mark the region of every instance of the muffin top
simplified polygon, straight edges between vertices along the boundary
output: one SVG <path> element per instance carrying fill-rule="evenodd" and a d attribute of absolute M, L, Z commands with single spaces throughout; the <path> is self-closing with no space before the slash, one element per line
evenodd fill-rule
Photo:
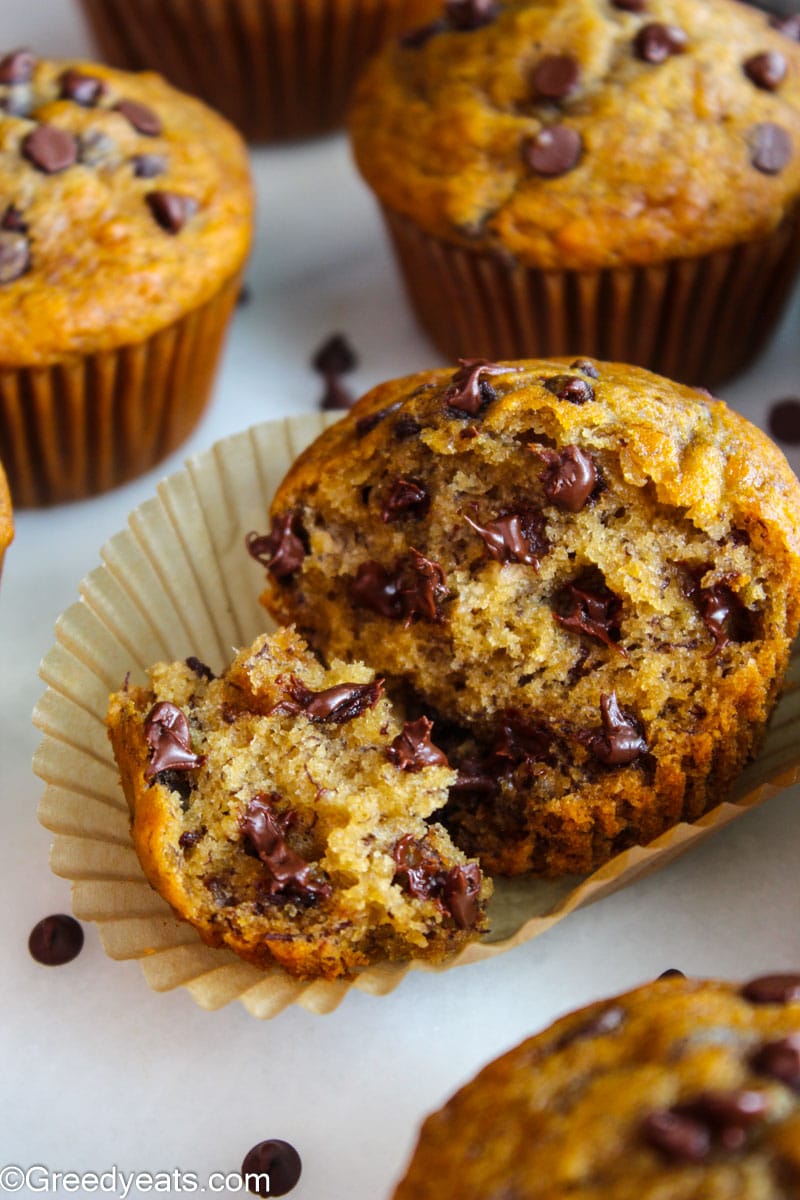
<path fill-rule="evenodd" d="M 765 14 L 732 0 L 449 0 L 443 18 L 385 51 L 369 68 L 356 94 L 350 121 L 357 164 L 382 202 L 436 237 L 477 249 L 506 251 L 528 267 L 594 269 L 704 254 L 770 233 L 793 207 L 800 191 L 800 51 L 791 22 L 772 24 Z"/>
<path fill-rule="evenodd" d="M 7 366 L 34 366 L 141 341 L 211 298 L 241 267 L 250 245 L 253 199 L 245 147 L 233 128 L 201 103 L 176 91 L 154 74 L 127 74 L 94 63 L 37 61 L 28 51 L 16 51 L 0 59 L 0 363 Z"/>
<path fill-rule="evenodd" d="M 723 983 L 669 978 L 574 1013 L 491 1064 L 425 1123 L 414 1158 L 394 1200 L 558 1200 L 562 1197 L 611 1200 L 788 1200 L 798 1195 L 800 1173 L 800 975 L 764 976 L 740 988 Z"/>

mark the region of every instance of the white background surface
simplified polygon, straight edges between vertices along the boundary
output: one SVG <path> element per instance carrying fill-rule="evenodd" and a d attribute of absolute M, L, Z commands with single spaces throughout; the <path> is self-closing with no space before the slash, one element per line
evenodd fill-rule
<path fill-rule="evenodd" d="M 68 885 L 47 870 L 49 836 L 35 822 L 40 786 L 29 765 L 38 737 L 29 720 L 42 689 L 36 666 L 51 644 L 54 619 L 76 599 L 80 578 L 99 563 L 99 547 L 187 454 L 253 422 L 315 408 L 321 388 L 309 365 L 310 352 L 332 331 L 345 331 L 361 356 L 353 389 L 440 362 L 409 316 L 370 198 L 354 174 L 343 137 L 297 147 L 257 152 L 255 163 L 261 201 L 257 249 L 249 273 L 252 301 L 238 312 L 213 404 L 191 441 L 156 472 L 105 497 L 46 512 L 20 513 L 0 592 L 0 751 L 2 1002 L 0 1163 L 43 1164 L 56 1171 L 195 1171 L 203 1181 L 213 1171 L 236 1171 L 251 1144 L 277 1136 L 295 1143 L 305 1163 L 295 1200 L 383 1200 L 389 1196 L 422 1118 L 481 1064 L 570 1008 L 645 980 L 674 965 L 692 974 L 745 977 L 770 969 L 800 967 L 800 791 L 786 792 L 656 875 L 560 924 L 548 934 L 496 960 L 436 976 L 414 973 L 388 998 L 372 998 L 353 991 L 337 1012 L 321 1018 L 293 1008 L 270 1022 L 257 1022 L 238 1005 L 206 1014 L 181 990 L 158 996 L 147 987 L 137 964 L 108 960 L 91 925 L 80 958 L 63 968 L 43 968 L 27 956 L 28 930 L 45 914 L 69 910 Z M 5 48 L 27 43 L 43 54 L 81 54 L 87 42 L 71 0 L 0 0 L 0 27 Z M 776 342 L 757 368 L 722 394 L 759 421 L 770 399 L 800 393 L 800 297 L 796 297 Z"/>

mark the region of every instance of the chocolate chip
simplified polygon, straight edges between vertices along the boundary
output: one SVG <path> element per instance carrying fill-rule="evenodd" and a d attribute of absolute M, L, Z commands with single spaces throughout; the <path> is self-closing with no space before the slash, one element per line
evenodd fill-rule
<path fill-rule="evenodd" d="M 483 526 L 464 513 L 464 518 L 482 540 L 489 557 L 501 563 L 515 562 L 539 569 L 542 558 L 550 548 L 543 531 L 544 522 L 541 514 L 533 510 L 524 510 L 517 512 L 503 513 Z"/>
<path fill-rule="evenodd" d="M 245 542 L 247 552 L 277 579 L 283 581 L 287 580 L 302 566 L 306 553 L 305 531 L 295 513 L 287 513 L 272 517 L 271 533 L 262 535 L 252 530 L 246 535 Z"/>
<path fill-rule="evenodd" d="M 787 973 L 761 976 L 745 984 L 742 989 L 742 996 L 753 1004 L 786 1004 L 791 1002 L 800 1001 L 800 974 Z"/>
<path fill-rule="evenodd" d="M 452 28 L 459 31 L 472 31 L 492 22 L 497 15 L 498 11 L 496 0 L 445 0 L 445 15 L 447 20 Z"/>
<path fill-rule="evenodd" d="M 579 376 L 559 375 L 541 380 L 545 387 L 560 399 L 577 405 L 581 405 L 594 400 L 595 396 L 593 387 L 587 380 Z"/>
<path fill-rule="evenodd" d="M 237 902 L 237 898 L 230 885 L 230 879 L 213 875 L 207 875 L 202 878 L 203 885 L 210 893 L 216 906 L 222 908 L 234 906 Z"/>
<path fill-rule="evenodd" d="M 122 115 L 136 131 L 145 136 L 154 137 L 158 136 L 162 133 L 163 127 L 160 118 L 148 107 L 135 100 L 123 99 L 116 105 L 114 110 Z"/>
<path fill-rule="evenodd" d="M 539 175 L 552 178 L 560 176 L 575 168 L 580 160 L 583 148 L 581 137 L 577 130 L 562 124 L 555 124 L 544 127 L 535 135 L 525 140 L 522 147 L 523 158 L 528 166 Z"/>
<path fill-rule="evenodd" d="M 527 448 L 544 462 L 547 468 L 541 477 L 544 493 L 548 500 L 561 510 L 573 513 L 580 512 L 591 497 L 599 478 L 592 456 L 575 445 L 569 445 L 557 452 L 532 442 Z"/>
<path fill-rule="evenodd" d="M 451 915 L 459 929 L 473 928 L 480 914 L 481 873 L 477 865 L 473 863 L 444 870 L 440 856 L 427 845 L 410 835 L 404 835 L 395 845 L 392 852 L 396 867 L 394 881 L 408 893 L 418 899 L 434 900 Z"/>
<path fill-rule="evenodd" d="M 387 750 L 387 758 L 403 771 L 415 772 L 430 766 L 450 766 L 445 753 L 431 742 L 430 735 L 433 725 L 432 721 L 423 715 L 417 721 L 405 723 L 401 733 L 397 735 Z"/>
<path fill-rule="evenodd" d="M 771 1100 L 765 1092 L 743 1089 L 714 1089 L 703 1092 L 688 1102 L 673 1106 L 674 1113 L 703 1123 L 717 1133 L 724 1147 L 728 1149 L 738 1149 L 743 1143 L 745 1130 L 761 1121 L 769 1111 Z"/>
<path fill-rule="evenodd" d="M 159 190 L 148 193 L 145 198 L 155 220 L 168 233 L 174 235 L 180 232 L 186 223 L 198 211 L 198 202 L 193 198 L 183 194 Z"/>
<path fill-rule="evenodd" d="M 769 91 L 775 91 L 783 80 L 786 73 L 786 61 L 783 55 L 776 51 L 769 51 L 750 56 L 743 64 L 743 69 L 748 78 L 759 88 Z"/>
<path fill-rule="evenodd" d="M 12 205 L 9 205 L 0 221 L 0 228 L 13 232 L 28 233 L 28 225 L 21 212 Z"/>
<path fill-rule="evenodd" d="M 170 702 L 159 702 L 153 706 L 145 719 L 144 727 L 146 740 L 152 751 L 149 764 L 145 771 L 145 779 L 151 779 L 160 772 L 166 770 L 188 770 L 197 768 L 205 762 L 205 758 L 194 754 L 191 749 L 191 741 L 188 721 L 184 713 L 175 705 Z"/>
<path fill-rule="evenodd" d="M 351 586 L 351 598 L 356 605 L 367 609 L 390 619 L 399 619 L 403 614 L 399 578 L 373 559 L 359 565 L 355 579 Z"/>
<path fill-rule="evenodd" d="M 26 273 L 30 265 L 30 249 L 28 239 L 24 234 L 4 230 L 0 232 L 0 285 L 11 283 Z"/>
<path fill-rule="evenodd" d="M 301 1159 L 296 1149 L 288 1142 L 278 1139 L 263 1141 L 252 1147 L 243 1160 L 241 1174 L 245 1185 L 251 1193 L 263 1197 L 280 1197 L 293 1190 L 300 1178 L 302 1170 Z"/>
<path fill-rule="evenodd" d="M 753 1068 L 758 1074 L 780 1081 L 796 1091 L 800 1091 L 800 1032 L 765 1043 L 753 1054 L 750 1061 Z"/>
<path fill-rule="evenodd" d="M 764 122 L 753 126 L 750 132 L 750 161 L 755 168 L 765 174 L 777 174 L 785 167 L 792 157 L 792 139 L 784 128 L 772 122 Z"/>
<path fill-rule="evenodd" d="M 217 678 L 209 666 L 194 656 L 190 656 L 185 659 L 186 666 L 199 678 L 203 678 L 210 682 Z"/>
<path fill-rule="evenodd" d="M 205 828 L 188 831 L 184 831 L 180 836 L 178 840 L 179 847 L 185 851 L 192 850 L 202 838 L 206 832 Z"/>
<path fill-rule="evenodd" d="M 440 605 L 448 594 L 444 571 L 438 563 L 426 557 L 412 547 L 409 553 L 400 563 L 399 577 L 400 581 L 399 593 L 406 625 L 410 625 L 416 618 L 438 623 L 444 618 Z"/>
<path fill-rule="evenodd" d="M 494 755 L 486 758 L 466 757 L 460 762 L 456 781 L 449 789 L 449 795 L 485 797 L 497 795 L 499 788 L 499 778 L 504 772 L 504 765 Z"/>
<path fill-rule="evenodd" d="M 329 883 L 316 877 L 315 868 L 289 847 L 286 841 L 286 834 L 296 818 L 292 809 L 278 815 L 273 806 L 280 798 L 276 793 L 258 795 L 250 801 L 241 822 L 242 833 L 248 844 L 267 869 L 269 875 L 265 893 L 270 897 L 290 895 L 307 901 L 330 898 L 333 889 Z"/>
<path fill-rule="evenodd" d="M 31 80 L 37 60 L 27 49 L 19 49 L 3 57 L 0 61 L 0 84 L 11 85 L 27 83 Z"/>
<path fill-rule="evenodd" d="M 676 968 L 668 968 L 659 974 L 658 979 L 679 978 L 686 978 L 685 973 Z"/>
<path fill-rule="evenodd" d="M 660 64 L 670 57 L 684 52 L 688 44 L 688 38 L 685 32 L 677 26 L 654 22 L 642 27 L 635 36 L 633 44 L 636 53 L 639 58 L 651 64 Z"/>
<path fill-rule="evenodd" d="M 633 762 L 641 755 L 648 752 L 648 745 L 643 735 L 640 723 L 633 714 L 620 709 L 615 692 L 601 695 L 600 705 L 601 709 L 602 730 L 584 738 L 591 753 L 604 764 L 610 766 L 627 765 Z"/>
<path fill-rule="evenodd" d="M 600 373 L 597 367 L 591 360 L 578 358 L 569 365 L 572 370 L 577 370 L 590 377 L 596 379 L 600 378 Z"/>
<path fill-rule="evenodd" d="M 407 517 L 418 520 L 426 515 L 430 506 L 430 497 L 426 487 L 419 480 L 398 478 L 391 486 L 383 501 L 381 515 L 384 523 Z"/>
<path fill-rule="evenodd" d="M 358 359 L 350 344 L 343 335 L 337 333 L 329 337 L 317 350 L 312 357 L 311 364 L 314 369 L 324 375 L 348 373 L 358 365 Z"/>
<path fill-rule="evenodd" d="M 302 713 L 313 723 L 324 723 L 343 724 L 359 716 L 376 705 L 383 692 L 383 679 L 377 679 L 367 684 L 344 683 L 316 692 L 309 689 L 295 676 L 290 676 L 286 684 L 287 699 L 278 703 L 271 711 L 276 714 L 295 715 Z"/>
<path fill-rule="evenodd" d="M 63 171 L 76 163 L 78 159 L 78 144 L 76 138 L 70 133 L 55 126 L 43 124 L 39 126 L 24 138 L 22 145 L 22 153 L 37 169 L 47 174 L 54 174 Z"/>
<path fill-rule="evenodd" d="M 587 1021 L 570 1030 L 560 1038 L 556 1044 L 556 1049 L 563 1049 L 577 1042 L 612 1033 L 621 1028 L 625 1021 L 626 1013 L 623 1008 L 616 1006 L 609 1006 Z"/>
<path fill-rule="evenodd" d="M 534 93 L 537 97 L 556 100 L 563 99 L 576 89 L 580 80 L 580 65 L 573 56 L 566 54 L 553 54 L 544 56 L 535 67 L 531 77 L 531 81 Z"/>
<path fill-rule="evenodd" d="M 731 643 L 742 643 L 754 640 L 756 623 L 755 615 L 746 608 L 736 593 L 727 584 L 719 583 L 709 587 L 700 587 L 699 580 L 705 573 L 705 568 L 695 568 L 691 575 L 691 581 L 685 585 L 685 591 L 697 609 L 703 622 L 715 640 L 714 655 Z"/>
<path fill-rule="evenodd" d="M 411 49 L 421 49 L 433 37 L 451 28 L 448 22 L 441 17 L 425 25 L 409 31 L 401 36 L 398 43 L 401 47 Z"/>
<path fill-rule="evenodd" d="M 365 436 L 380 424 L 386 417 L 399 410 L 402 406 L 403 401 L 398 401 L 391 405 L 359 418 L 355 427 L 356 436 L 360 438 Z"/>
<path fill-rule="evenodd" d="M 442 890 L 442 900 L 445 907 L 450 913 L 459 929 L 469 929 L 474 927 L 478 920 L 480 913 L 481 872 L 476 862 L 452 867 L 446 875 Z"/>
<path fill-rule="evenodd" d="M 473 416 L 478 415 L 490 402 L 496 398 L 496 394 L 483 376 L 501 375 L 522 369 L 494 363 L 484 359 L 459 359 L 460 367 L 454 374 L 452 381 L 444 393 L 444 398 L 448 408 Z"/>
<path fill-rule="evenodd" d="M 85 107 L 94 107 L 106 92 L 106 85 L 101 79 L 85 74 L 73 69 L 68 69 L 60 76 L 61 97 Z"/>
<path fill-rule="evenodd" d="M 636 13 L 640 13 L 646 10 L 646 0 L 611 0 L 612 6 L 621 10 Z"/>
<path fill-rule="evenodd" d="M 73 917 L 65 914 L 57 914 L 46 917 L 34 926 L 29 937 L 28 946 L 31 956 L 42 965 L 53 966 L 64 965 L 77 957 L 84 945 L 84 935 L 82 927 Z"/>
<path fill-rule="evenodd" d="M 800 399 L 794 398 L 787 398 L 776 402 L 771 407 L 768 418 L 769 429 L 773 437 L 789 445 L 800 445 Z"/>
<path fill-rule="evenodd" d="M 709 1130 L 704 1124 L 668 1110 L 659 1110 L 648 1115 L 642 1125 L 642 1131 L 645 1139 L 655 1148 L 670 1159 L 689 1162 L 701 1162 L 708 1157 L 711 1147 L 711 1138 Z"/>
<path fill-rule="evenodd" d="M 622 606 L 622 602 L 605 584 L 603 579 L 590 576 L 582 576 L 566 584 L 559 594 L 558 601 L 562 612 L 555 612 L 555 618 L 562 627 L 573 632 L 586 635 L 609 647 L 618 650 L 626 658 L 625 652 L 619 645 Z"/>
<path fill-rule="evenodd" d="M 177 794 L 180 798 L 183 811 L 188 811 L 193 793 L 195 789 L 193 781 L 186 772 L 178 769 L 166 769 L 158 772 L 155 777 L 158 784 Z"/>
<path fill-rule="evenodd" d="M 131 159 L 134 175 L 139 178 L 149 179 L 157 177 L 166 172 L 167 168 L 167 160 L 163 155 L 147 154 L 136 155 Z"/>
<path fill-rule="evenodd" d="M 504 713 L 500 719 L 496 740 L 492 752 L 494 758 L 507 760 L 515 767 L 521 764 L 545 760 L 550 755 L 555 738 L 552 729 L 542 722 L 535 722 L 515 710 L 511 710 Z"/>
<path fill-rule="evenodd" d="M 422 431 L 422 425 L 412 417 L 408 416 L 401 416 L 394 424 L 392 432 L 395 439 L 402 442 L 417 436 Z"/>

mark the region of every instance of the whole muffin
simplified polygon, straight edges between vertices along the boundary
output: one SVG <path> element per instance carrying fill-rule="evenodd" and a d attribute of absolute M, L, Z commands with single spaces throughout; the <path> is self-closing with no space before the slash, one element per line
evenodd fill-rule
<path fill-rule="evenodd" d="M 300 456 L 275 494 L 271 533 L 250 540 L 250 550 L 269 570 L 263 603 L 278 622 L 294 624 L 326 658 L 361 659 L 407 693 L 434 725 L 434 737 L 461 770 L 445 818 L 459 845 L 493 872 L 558 874 L 589 871 L 631 844 L 647 842 L 680 820 L 692 820 L 720 801 L 758 744 L 777 694 L 800 617 L 800 485 L 779 450 L 759 430 L 706 394 L 631 367 L 585 360 L 493 364 L 478 360 L 393 381 L 373 390 Z"/>
<path fill-rule="evenodd" d="M 103 58 L 112 64 L 129 70 L 155 69 L 179 87 L 200 97 L 236 124 L 250 141 L 274 141 L 328 132 L 342 124 L 353 83 L 374 51 L 401 32 L 431 18 L 438 10 L 438 0 L 256 0 L 80 0 Z"/>
<path fill-rule="evenodd" d="M 131 836 L 148 880 L 181 917 L 191 922 L 210 945 L 225 945 L 262 968 L 277 963 L 300 978 L 336 978 L 377 960 L 417 958 L 438 961 L 478 936 L 486 927 L 485 906 L 492 889 L 475 862 L 468 863 L 441 827 L 426 820 L 445 803 L 453 773 L 444 754 L 429 740 L 429 722 L 401 723 L 383 693 L 383 682 L 361 664 L 334 663 L 327 673 L 293 630 L 282 630 L 241 651 L 219 679 L 198 659 L 153 667 L 150 688 L 125 688 L 110 699 L 109 732 L 132 815 Z"/>
<path fill-rule="evenodd" d="M 101 492 L 152 467 L 191 433 L 205 405 L 251 237 L 253 198 L 245 147 L 233 127 L 194 99 L 180 94 L 155 75 L 129 75 L 93 64 L 37 61 L 27 51 L 17 51 L 0 60 L 0 447 L 16 505 L 46 504 Z"/>
<path fill-rule="evenodd" d="M 795 1200 L 800 1190 L 800 974 L 762 977 L 740 987 L 720 982 L 666 979 L 572 1013 L 487 1066 L 424 1124 L 415 1153 L 393 1200 L 563 1200 L 663 1200 Z"/>
<path fill-rule="evenodd" d="M 774 325 L 795 275 L 800 247 L 800 52 L 791 23 L 776 28 L 765 13 L 731 0 L 450 0 L 443 18 L 383 53 L 368 69 L 352 104 L 351 127 L 356 163 L 379 200 L 417 317 L 446 356 L 475 355 L 497 358 L 583 353 L 642 365 L 684 381 L 712 386 L 738 371 L 756 354 Z"/>
<path fill-rule="evenodd" d="M 0 461 L 0 575 L 5 552 L 13 539 L 14 531 L 12 505 L 5 473 Z"/>

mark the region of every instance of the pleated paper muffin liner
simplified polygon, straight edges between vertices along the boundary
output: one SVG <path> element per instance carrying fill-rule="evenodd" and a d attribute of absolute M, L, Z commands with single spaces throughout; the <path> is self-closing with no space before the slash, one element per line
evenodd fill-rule
<path fill-rule="evenodd" d="M 181 444 L 193 430 L 206 406 L 231 312 L 239 293 L 241 280 L 239 272 L 210 300 L 144 341 L 42 367 L 0 368 L 0 456 L 5 466 L 15 507 L 48 506 L 101 493 L 149 470 Z"/>
<path fill-rule="evenodd" d="M 740 372 L 755 358 L 774 329 L 790 293 L 800 262 L 800 210 L 785 220 L 772 235 L 722 251 L 643 267 L 620 267 L 598 271 L 540 270 L 523 266 L 509 256 L 471 250 L 427 234 L 403 216 L 382 205 L 383 214 L 412 305 L 424 330 L 448 359 L 482 357 L 492 360 L 580 355 L 641 366 L 678 381 L 713 388 Z"/>
<path fill-rule="evenodd" d="M 81 599 L 57 621 L 55 644 L 40 667 L 47 689 L 33 716 L 44 736 L 33 765 L 47 786 L 38 812 L 41 823 L 55 834 L 51 861 L 52 871 L 73 881 L 73 911 L 82 921 L 96 921 L 107 953 L 115 959 L 139 958 L 149 985 L 159 991 L 185 986 L 199 1005 L 213 1010 L 237 998 L 257 1018 L 270 1018 L 292 1003 L 319 1014 L 333 1011 L 352 987 L 378 996 L 391 992 L 411 969 L 441 971 L 490 958 L 542 933 L 570 912 L 620 888 L 669 861 L 734 818 L 800 779 L 800 650 L 796 649 L 790 665 L 789 679 L 760 755 L 740 780 L 733 796 L 693 824 L 680 824 L 647 846 L 630 849 L 587 877 L 545 881 L 533 879 L 498 880 L 490 906 L 491 932 L 443 964 L 386 963 L 370 967 L 349 981 L 298 982 L 278 967 L 265 971 L 240 961 L 231 951 L 206 947 L 191 925 L 178 920 L 145 880 L 130 839 L 128 813 L 105 729 L 106 702 L 130 671 L 133 684 L 146 682 L 145 668 L 158 660 L 178 660 L 195 653 L 218 673 L 229 663 L 234 649 L 250 643 L 269 623 L 257 597 L 263 588 L 263 570 L 244 550 L 246 532 L 266 529 L 271 498 L 293 459 L 334 418 L 316 415 L 266 423 L 222 441 L 160 485 L 157 496 L 132 512 L 127 529 L 114 537 L 101 552 L 102 563 L 80 586 Z"/>
<path fill-rule="evenodd" d="M 182 89 L 196 95 L 229 118 L 250 141 L 270 141 L 302 137 L 334 130 L 342 124 L 351 88 L 370 56 L 389 39 L 438 15 L 441 0 L 192 0 L 81 0 L 102 56 L 113 65 L 130 70 L 154 69 Z"/>

